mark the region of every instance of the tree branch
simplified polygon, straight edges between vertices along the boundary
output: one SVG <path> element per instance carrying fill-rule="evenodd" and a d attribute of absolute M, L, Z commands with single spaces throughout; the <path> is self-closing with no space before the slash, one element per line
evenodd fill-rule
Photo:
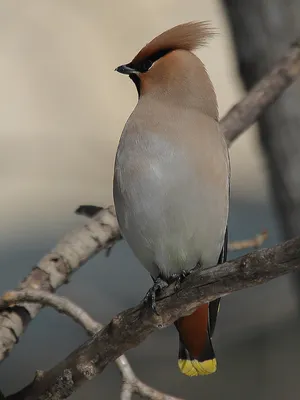
<path fill-rule="evenodd" d="M 74 273 L 92 257 L 100 251 L 109 247 L 111 242 L 117 240 L 120 236 L 118 225 L 115 214 L 114 207 L 112 206 L 102 210 L 90 221 L 81 228 L 72 232 L 64 237 L 49 254 L 42 258 L 20 285 L 18 289 L 34 289 L 52 292 L 68 281 L 72 273 Z M 0 313 L 0 362 L 4 359 L 12 349 L 15 344 L 30 322 L 37 314 L 41 308 L 41 304 L 22 303 Z"/>
<path fill-rule="evenodd" d="M 102 325 L 97 322 L 85 311 L 67 298 L 40 290 L 34 290 L 27 289 L 19 291 L 7 291 L 0 299 L 0 310 L 5 310 L 19 302 L 27 302 L 33 304 L 38 304 L 44 306 L 49 306 L 55 309 L 59 312 L 71 317 L 74 321 L 80 325 L 86 330 L 88 334 L 93 335 L 102 328 Z"/>
<path fill-rule="evenodd" d="M 300 73 L 300 38 L 292 44 L 290 49 L 284 57 L 274 66 L 272 70 L 255 85 L 249 92 L 243 100 L 233 107 L 221 121 L 221 130 L 226 138 L 229 145 L 246 129 L 252 125 L 259 117 L 262 112 L 270 105 L 275 102 L 285 89 L 287 89 L 298 77 Z"/>
<path fill-rule="evenodd" d="M 27 289 L 20 291 L 10 291 L 5 293 L 0 299 L 0 310 L 6 309 L 14 305 L 19 302 L 37 303 L 45 306 L 49 306 L 70 317 L 77 323 L 81 325 L 87 332 L 91 336 L 102 329 L 103 325 L 94 320 L 87 312 L 67 298 L 39 290 L 31 290 Z M 121 400 L 130 400 L 133 394 L 136 393 L 147 399 L 156 400 L 181 400 L 181 399 L 170 396 L 156 390 L 150 387 L 137 378 L 125 356 L 123 354 L 115 361 L 122 376 Z M 29 390 L 32 390 L 33 383 L 41 380 L 44 376 L 44 372 L 37 371 L 34 381 L 25 389 L 20 393 L 15 395 L 20 397 L 27 396 Z M 96 374 L 96 370 L 90 364 L 86 364 L 84 370 L 89 372 L 89 380 Z M 61 383 L 64 387 L 65 383 L 62 379 Z M 72 387 L 68 388 L 71 392 Z M 73 389 L 75 390 L 75 384 Z"/>
<path fill-rule="evenodd" d="M 238 290 L 261 284 L 287 273 L 300 269 L 300 236 L 272 248 L 259 250 L 229 262 L 203 270 L 197 269 L 183 281 L 180 290 L 174 293 L 174 284 L 165 289 L 157 302 L 159 315 L 154 314 L 149 307 L 142 305 L 127 310 L 114 317 L 110 323 L 56 366 L 43 374 L 43 376 L 18 393 L 7 397 L 7 399 L 14 400 L 22 399 L 39 400 L 49 399 L 55 394 L 55 400 L 65 399 L 80 385 L 85 381 L 102 372 L 105 367 L 125 352 L 141 343 L 151 333 L 156 329 L 168 326 L 180 317 L 191 313 L 200 305 Z"/>
<path fill-rule="evenodd" d="M 229 252 L 244 250 L 244 249 L 257 248 L 261 247 L 263 243 L 267 240 L 268 236 L 268 232 L 265 230 L 259 234 L 257 234 L 254 238 L 250 239 L 235 241 L 229 243 L 228 246 L 228 251 L 231 251 Z"/>

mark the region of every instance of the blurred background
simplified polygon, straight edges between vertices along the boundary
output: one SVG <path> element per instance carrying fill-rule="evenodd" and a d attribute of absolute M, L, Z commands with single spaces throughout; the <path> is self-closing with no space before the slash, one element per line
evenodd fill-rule
<path fill-rule="evenodd" d="M 115 67 L 130 60 L 144 44 L 163 31 L 175 25 L 192 20 L 210 20 L 219 31 L 208 47 L 197 52 L 206 65 L 217 92 L 221 117 L 243 96 L 243 87 L 250 88 L 286 50 L 299 33 L 300 16 L 298 0 L 191 0 L 187 1 L 171 0 L 144 2 L 133 0 L 122 2 L 114 0 L 8 0 L 0 2 L 0 178 L 1 188 L 0 265 L 1 271 L 0 292 L 13 288 L 30 271 L 32 266 L 70 229 L 81 226 L 86 220 L 72 213 L 79 204 L 108 205 L 112 203 L 112 176 L 115 151 L 123 127 L 137 100 L 136 90 L 130 80 L 114 72 Z M 300 389 L 298 376 L 300 323 L 299 319 L 298 276 L 294 274 L 273 281 L 268 284 L 239 292 L 224 298 L 214 339 L 219 365 L 218 374 L 196 379 L 185 378 L 177 369 L 177 334 L 173 327 L 157 332 L 127 355 L 139 377 L 157 389 L 192 400 L 201 398 L 220 399 L 292 399 Z M 253 128 L 241 136 L 231 147 L 232 179 L 230 229 L 230 240 L 251 238 L 266 228 L 269 232 L 268 246 L 299 233 L 300 221 L 299 125 L 300 88 L 297 82 L 259 121 L 260 133 Z M 114 247 L 110 258 L 100 254 L 73 276 L 70 283 L 58 291 L 83 307 L 95 318 L 105 324 L 116 313 L 139 302 L 151 284 L 151 279 L 133 256 L 125 242 Z M 49 369 L 86 339 L 85 332 L 68 318 L 47 309 L 42 311 L 32 323 L 9 357 L 0 367 L 0 388 L 6 394 L 16 391 L 32 380 L 35 369 Z M 101 375 L 78 390 L 71 399 L 90 398 L 119 399 L 120 379 L 117 368 L 112 363 Z"/>

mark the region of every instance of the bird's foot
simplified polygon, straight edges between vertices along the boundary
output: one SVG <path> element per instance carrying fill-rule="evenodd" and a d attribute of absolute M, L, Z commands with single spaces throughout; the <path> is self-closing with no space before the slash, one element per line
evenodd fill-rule
<path fill-rule="evenodd" d="M 188 270 L 184 270 L 177 274 L 172 274 L 170 278 L 171 280 L 171 281 L 175 282 L 175 289 L 176 291 L 179 290 L 181 284 L 186 277 L 192 273 L 192 270 L 186 271 Z"/>
<path fill-rule="evenodd" d="M 143 300 L 144 303 L 148 303 L 150 300 L 151 307 L 153 311 L 154 312 L 158 315 L 159 315 L 157 311 L 156 304 L 156 297 L 157 293 L 168 286 L 168 283 L 160 277 L 157 277 L 154 281 L 154 282 L 153 286 L 149 289 L 146 295 Z"/>

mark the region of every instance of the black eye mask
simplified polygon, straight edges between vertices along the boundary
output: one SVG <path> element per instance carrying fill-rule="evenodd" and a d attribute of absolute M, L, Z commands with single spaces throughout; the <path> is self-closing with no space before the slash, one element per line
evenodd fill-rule
<path fill-rule="evenodd" d="M 153 63 L 159 59 L 172 51 L 172 49 L 163 49 L 151 55 L 148 59 L 144 60 L 139 63 L 134 65 L 133 62 L 127 65 L 133 68 L 137 71 L 141 73 L 145 73 L 146 72 L 152 67 Z"/>
<path fill-rule="evenodd" d="M 139 68 L 137 68 L 139 72 L 143 73 L 148 71 L 152 66 L 154 62 L 149 59 L 144 61 L 137 67 Z"/>

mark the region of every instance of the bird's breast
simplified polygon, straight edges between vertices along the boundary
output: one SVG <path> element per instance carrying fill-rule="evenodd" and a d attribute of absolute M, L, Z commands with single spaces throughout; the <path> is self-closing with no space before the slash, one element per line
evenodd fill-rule
<path fill-rule="evenodd" d="M 147 129 L 136 120 L 126 125 L 119 145 L 116 158 L 114 181 L 114 197 L 117 215 L 121 230 L 128 243 L 136 255 L 152 275 L 157 275 L 159 271 L 167 276 L 185 269 L 192 269 L 200 259 L 204 266 L 216 263 L 222 247 L 228 212 L 228 156 L 220 141 L 213 139 L 219 145 L 211 153 L 206 139 L 202 140 L 198 131 L 195 137 L 181 130 L 179 123 L 172 134 L 166 134 L 167 127 L 155 125 Z"/>

